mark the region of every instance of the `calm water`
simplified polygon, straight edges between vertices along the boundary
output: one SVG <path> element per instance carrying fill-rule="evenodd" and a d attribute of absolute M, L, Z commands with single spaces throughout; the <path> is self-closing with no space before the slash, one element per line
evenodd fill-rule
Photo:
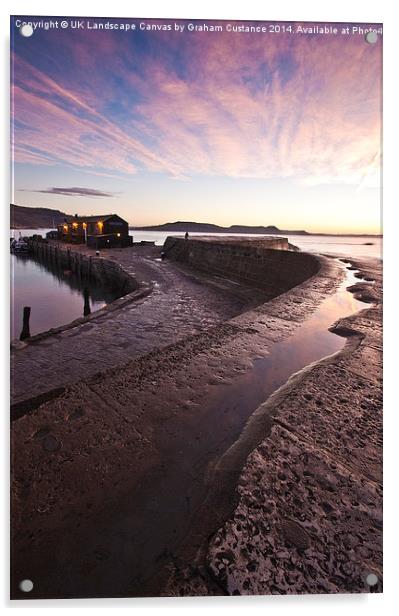
<path fill-rule="evenodd" d="M 280 342 L 273 345 L 270 352 L 267 356 L 255 360 L 252 368 L 236 379 L 230 384 L 215 387 L 214 392 L 209 401 L 210 406 L 222 412 L 230 412 L 233 421 L 238 423 L 236 430 L 237 438 L 243 428 L 243 424 L 259 405 L 266 401 L 271 394 L 287 381 L 289 377 L 312 363 L 337 352 L 343 348 L 347 339 L 329 331 L 329 327 L 340 318 L 349 316 L 371 305 L 354 298 L 353 294 L 347 291 L 347 287 L 353 285 L 361 280 L 355 276 L 355 271 L 347 270 L 345 278 L 335 293 L 323 301 L 317 310 L 295 330 L 293 334 Z"/>
<path fill-rule="evenodd" d="M 371 257 L 382 259 L 382 238 L 378 237 L 372 237 L 352 236 L 348 237 L 336 236 L 326 236 L 318 235 L 310 236 L 288 235 L 289 241 L 304 251 L 327 254 L 334 254 L 351 257 Z M 135 231 L 131 230 L 130 235 L 134 236 L 134 241 L 155 241 L 156 245 L 163 245 L 167 236 L 169 235 L 179 236 L 183 237 L 185 233 L 161 232 L 153 232 Z M 31 235 L 38 233 L 44 235 L 50 229 L 35 230 L 31 229 L 22 230 L 22 235 Z M 263 236 L 255 234 L 247 234 L 246 237 L 253 237 L 258 238 Z M 192 237 L 203 235 L 205 233 L 190 233 Z M 206 234 L 223 237 L 230 234 Z M 14 236 L 19 237 L 19 231 L 14 231 Z"/>
<path fill-rule="evenodd" d="M 62 270 L 39 263 L 28 256 L 22 256 L 11 254 L 11 339 L 19 338 L 22 327 L 22 316 L 24 306 L 31 306 L 30 329 L 31 335 L 65 324 L 84 315 L 85 300 L 84 295 L 84 288 L 88 289 L 88 303 L 91 311 L 95 311 L 116 299 L 116 294 L 96 284 L 80 279 L 75 275 L 66 273 Z"/>

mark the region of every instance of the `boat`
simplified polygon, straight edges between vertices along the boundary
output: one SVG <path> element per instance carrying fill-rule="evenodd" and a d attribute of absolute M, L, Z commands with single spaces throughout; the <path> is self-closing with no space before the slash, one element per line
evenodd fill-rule
<path fill-rule="evenodd" d="M 10 251 L 15 254 L 21 254 L 19 255 L 28 254 L 30 250 L 30 248 L 28 242 L 27 242 L 22 238 L 18 238 L 20 239 L 13 239 L 10 244 Z"/>

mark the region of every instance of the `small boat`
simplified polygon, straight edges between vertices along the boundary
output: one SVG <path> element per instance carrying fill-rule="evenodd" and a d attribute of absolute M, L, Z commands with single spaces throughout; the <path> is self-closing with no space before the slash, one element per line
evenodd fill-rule
<path fill-rule="evenodd" d="M 29 245 L 26 241 L 21 238 L 17 239 L 13 239 L 10 244 L 10 249 L 12 253 L 17 254 L 28 254 L 30 249 Z"/>

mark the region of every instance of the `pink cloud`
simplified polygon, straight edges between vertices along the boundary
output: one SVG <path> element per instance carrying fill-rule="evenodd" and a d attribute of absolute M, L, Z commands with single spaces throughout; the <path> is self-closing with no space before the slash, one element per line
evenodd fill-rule
<path fill-rule="evenodd" d="M 98 39 L 102 44 L 97 49 L 82 39 L 70 49 L 76 65 L 77 78 L 50 77 L 16 56 L 14 63 L 17 84 L 14 91 L 14 117 L 26 126 L 16 129 L 15 160 L 22 162 L 75 165 L 94 172 L 136 174 L 142 169 L 164 173 L 175 178 L 198 175 L 257 178 L 289 178 L 304 184 L 378 182 L 380 137 L 381 87 L 381 51 L 379 46 L 367 45 L 362 37 L 305 37 L 300 35 L 275 37 L 226 34 L 211 35 L 191 34 L 189 42 L 179 49 L 179 39 L 162 35 L 156 40 L 165 53 L 151 54 L 138 60 L 125 41 L 116 46 L 116 39 L 104 33 Z M 107 105 L 119 102 L 126 113 L 123 122 L 106 111 Z M 185 69 L 183 77 L 172 59 L 180 50 Z M 117 90 L 110 74 L 122 84 Z M 103 57 L 104 70 L 99 70 L 99 62 Z"/>

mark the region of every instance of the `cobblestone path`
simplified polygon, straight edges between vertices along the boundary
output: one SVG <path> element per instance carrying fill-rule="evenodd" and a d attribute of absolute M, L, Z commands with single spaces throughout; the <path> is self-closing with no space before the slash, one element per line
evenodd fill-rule
<path fill-rule="evenodd" d="M 117 260 L 132 275 L 140 282 L 152 282 L 155 288 L 151 294 L 118 310 L 92 320 L 79 326 L 45 338 L 22 349 L 12 351 L 11 362 L 11 393 L 12 403 L 20 402 L 55 388 L 71 383 L 104 369 L 117 366 L 131 359 L 167 345 L 238 314 L 243 308 L 244 300 L 205 284 L 180 270 L 170 262 L 159 260 L 159 248 L 141 248 L 107 251 L 106 257 Z"/>

